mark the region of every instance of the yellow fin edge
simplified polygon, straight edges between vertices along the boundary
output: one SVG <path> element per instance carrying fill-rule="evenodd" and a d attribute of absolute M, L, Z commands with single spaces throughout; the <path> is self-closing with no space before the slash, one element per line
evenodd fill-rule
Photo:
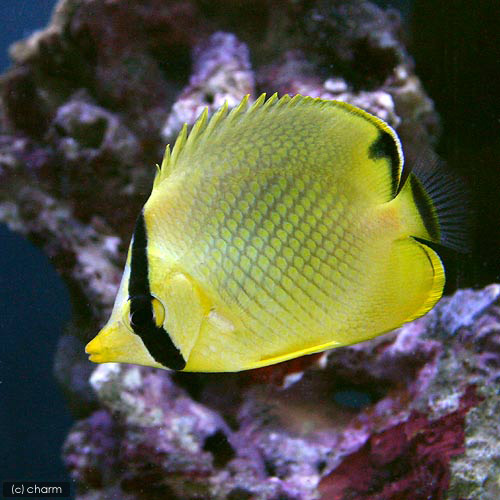
<path fill-rule="evenodd" d="M 413 314 L 406 319 L 405 319 L 404 323 L 410 322 L 424 315 L 433 308 L 437 301 L 441 298 L 445 282 L 445 274 L 442 262 L 436 252 L 426 245 L 416 241 L 416 242 L 426 254 L 432 266 L 434 273 L 434 279 L 430 290 L 422 306 Z"/>
<path fill-rule="evenodd" d="M 341 345 L 345 345 L 337 341 L 331 341 L 326 343 L 317 345 L 282 355 L 264 359 L 257 362 L 252 363 L 242 368 L 242 370 L 253 369 L 259 368 L 279 363 L 300 357 L 305 355 L 312 354 L 324 351 L 330 349 L 343 346 Z"/>

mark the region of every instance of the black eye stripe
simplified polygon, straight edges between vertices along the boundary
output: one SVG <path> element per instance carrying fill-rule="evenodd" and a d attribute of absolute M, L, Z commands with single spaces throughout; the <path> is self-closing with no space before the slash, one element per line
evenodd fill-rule
<path fill-rule="evenodd" d="M 135 306 L 133 308 L 131 304 L 130 317 L 131 327 L 142 327 L 149 324 L 152 320 L 154 323 L 153 311 L 151 307 L 145 306 L 141 304 L 140 307 Z"/>
<path fill-rule="evenodd" d="M 129 287 L 131 325 L 135 333 L 140 336 L 152 357 L 159 363 L 168 368 L 175 370 L 183 370 L 186 363 L 181 353 L 174 344 L 168 332 L 155 324 L 152 300 L 149 283 L 147 249 L 147 234 L 142 211 L 137 221 L 132 242 Z"/>

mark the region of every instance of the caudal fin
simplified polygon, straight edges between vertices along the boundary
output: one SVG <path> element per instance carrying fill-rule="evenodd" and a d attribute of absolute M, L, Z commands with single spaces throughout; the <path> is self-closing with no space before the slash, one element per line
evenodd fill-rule
<path fill-rule="evenodd" d="M 462 180 L 447 171 L 445 167 L 435 162 L 426 168 L 421 165 L 416 165 L 410 178 L 413 197 L 418 208 L 424 224 L 433 231 L 431 240 L 442 245 L 463 253 L 468 252 L 471 247 L 471 223 L 472 217 L 469 199 L 466 187 Z"/>
<path fill-rule="evenodd" d="M 470 241 L 471 211 L 466 188 L 461 180 L 447 172 L 445 168 L 435 162 L 421 163 L 414 166 L 398 196 L 401 200 L 408 224 L 410 235 L 417 238 L 437 243 L 460 252 L 469 252 L 471 245 Z"/>

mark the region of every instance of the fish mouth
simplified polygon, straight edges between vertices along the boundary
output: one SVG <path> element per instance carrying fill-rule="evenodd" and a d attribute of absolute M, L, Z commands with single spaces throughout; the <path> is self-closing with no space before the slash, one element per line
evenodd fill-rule
<path fill-rule="evenodd" d="M 110 362 L 125 363 L 129 363 L 146 366 L 152 366 L 165 369 L 165 367 L 154 360 L 145 347 L 140 337 L 129 331 L 127 327 L 120 321 L 115 321 L 106 325 L 85 347 L 85 351 L 89 356 L 89 361 L 96 363 L 106 363 Z"/>
<path fill-rule="evenodd" d="M 120 361 L 127 349 L 127 345 L 130 343 L 130 339 L 123 332 L 124 329 L 119 322 L 114 322 L 103 327 L 99 332 L 85 347 L 85 351 L 89 356 L 89 360 L 96 363 L 111 362 Z"/>
<path fill-rule="evenodd" d="M 89 341 L 85 347 L 85 352 L 89 355 L 88 360 L 94 362 L 99 363 L 104 361 L 102 353 L 102 343 L 99 337 L 102 331 L 95 337 L 90 342 Z"/>

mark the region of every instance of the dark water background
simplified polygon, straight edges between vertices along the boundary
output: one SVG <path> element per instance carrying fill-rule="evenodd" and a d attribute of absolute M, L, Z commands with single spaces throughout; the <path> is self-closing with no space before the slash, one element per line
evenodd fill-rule
<path fill-rule="evenodd" d="M 0 447 L 0 482 L 7 480 L 63 481 L 68 479 L 60 458 L 60 450 L 65 436 L 71 424 L 71 417 L 52 375 L 52 364 L 57 340 L 70 316 L 69 297 L 62 281 L 55 272 L 48 258 L 30 243 L 0 224 Z M 11 43 L 27 36 L 33 31 L 46 26 L 56 0 L 1 0 L 0 17 L 1 21 L 0 38 L 0 74 L 11 64 L 6 50 Z"/>
<path fill-rule="evenodd" d="M 378 0 L 379 5 L 399 8 L 405 16 L 410 37 L 409 49 L 416 61 L 417 71 L 443 119 L 444 131 L 439 150 L 452 167 L 463 175 L 471 186 L 478 216 L 473 236 L 478 245 L 468 269 L 470 275 L 466 284 L 478 286 L 500 279 L 500 214 L 498 209 L 500 197 L 500 119 L 497 82 L 500 75 L 497 32 L 500 25 L 498 0 L 484 0 L 475 2 L 440 0 Z M 55 274 L 47 257 L 29 243 L 0 225 L 0 480 L 67 480 L 60 458 L 60 448 L 71 423 L 71 418 L 52 376 L 52 365 L 56 342 L 70 314 L 68 295 L 60 278 Z M 6 50 L 9 44 L 46 25 L 56 0 L 1 0 L 0 73 L 10 65 Z"/>

